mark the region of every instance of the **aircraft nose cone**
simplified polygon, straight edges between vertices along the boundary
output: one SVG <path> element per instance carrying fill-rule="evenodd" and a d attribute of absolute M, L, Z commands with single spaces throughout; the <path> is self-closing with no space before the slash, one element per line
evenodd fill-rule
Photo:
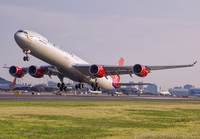
<path fill-rule="evenodd" d="M 20 39 L 20 37 L 19 32 L 16 32 L 14 35 L 15 42 L 16 41 Z"/>
<path fill-rule="evenodd" d="M 25 31 L 22 30 L 17 31 L 14 35 L 14 38 L 17 44 L 23 49 L 25 48 L 27 44 L 26 45 L 27 42 L 26 37 L 23 32 Z"/>
<path fill-rule="evenodd" d="M 23 30 L 19 30 L 14 34 L 14 38 L 16 42 L 22 40 L 23 40 L 24 37 Z"/>

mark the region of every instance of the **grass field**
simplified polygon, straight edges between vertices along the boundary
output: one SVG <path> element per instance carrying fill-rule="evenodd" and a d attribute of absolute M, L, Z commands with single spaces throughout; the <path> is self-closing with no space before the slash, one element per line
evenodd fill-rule
<path fill-rule="evenodd" d="M 0 138 L 200 138 L 200 102 L 174 103 L 150 102 L 109 102 L 104 102 L 0 102 Z"/>

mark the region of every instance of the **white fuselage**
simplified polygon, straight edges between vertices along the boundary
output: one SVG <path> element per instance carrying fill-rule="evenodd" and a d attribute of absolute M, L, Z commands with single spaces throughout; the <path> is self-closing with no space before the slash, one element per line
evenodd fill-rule
<path fill-rule="evenodd" d="M 54 66 L 66 77 L 78 82 L 89 83 L 87 84 L 94 83 L 95 79 L 90 77 L 90 76 L 84 74 L 74 68 L 73 65 L 78 64 L 88 64 L 88 63 L 75 55 L 69 52 L 67 52 L 63 50 L 59 47 L 51 42 L 47 39 L 41 35 L 35 32 L 26 30 L 21 30 L 17 32 L 16 32 L 14 36 L 17 43 L 23 51 L 30 51 L 30 54 L 40 59 L 45 62 Z M 100 78 L 96 78 L 98 83 L 102 88 L 103 89 L 107 90 L 111 90 L 115 89 L 112 84 L 112 78 L 110 77 L 107 79 L 104 77 Z"/>

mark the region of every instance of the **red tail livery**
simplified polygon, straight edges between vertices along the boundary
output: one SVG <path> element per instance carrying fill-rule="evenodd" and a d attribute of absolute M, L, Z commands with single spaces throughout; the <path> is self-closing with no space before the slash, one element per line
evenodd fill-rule
<path fill-rule="evenodd" d="M 113 84 L 112 82 L 113 87 L 118 88 L 119 87 L 118 84 L 120 80 L 120 76 L 118 75 L 110 75 L 110 76 L 113 80 Z M 125 59 L 121 58 L 120 59 L 117 65 L 118 66 L 123 66 L 124 60 Z"/>

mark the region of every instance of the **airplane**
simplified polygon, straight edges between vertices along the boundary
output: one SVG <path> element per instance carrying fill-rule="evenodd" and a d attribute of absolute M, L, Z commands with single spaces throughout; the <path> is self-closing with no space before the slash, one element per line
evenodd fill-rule
<path fill-rule="evenodd" d="M 102 91 L 93 91 L 90 89 L 89 88 L 89 93 L 92 94 L 99 95 L 97 94 L 102 94 Z"/>
<path fill-rule="evenodd" d="M 11 90 L 12 90 L 16 84 L 16 77 L 15 77 L 12 84 L 0 84 L 0 90 L 5 90 L 3 91 L 8 90 L 6 91 Z"/>
<path fill-rule="evenodd" d="M 65 84 L 64 84 L 63 80 L 65 77 L 80 83 L 76 84 L 76 89 L 80 89 L 85 87 L 84 82 L 92 86 L 94 91 L 109 90 L 113 90 L 122 86 L 133 85 L 151 85 L 151 83 L 120 83 L 120 75 L 129 74 L 132 78 L 132 74 L 141 77 L 145 77 L 153 70 L 159 70 L 177 68 L 187 67 L 191 67 L 195 65 L 197 61 L 192 64 L 184 65 L 157 66 L 146 66 L 139 64 L 132 65 L 128 66 L 123 66 L 124 60 L 122 57 L 119 61 L 117 65 L 108 65 L 90 64 L 77 56 L 73 54 L 62 49 L 62 48 L 48 40 L 47 38 L 33 31 L 28 30 L 24 30 L 20 29 L 14 34 L 14 38 L 19 47 L 22 49 L 25 54 L 23 58 L 24 61 L 29 61 L 30 59 L 29 54 L 49 64 L 50 65 L 40 66 L 40 67 L 33 65 L 29 67 L 25 67 L 13 66 L 9 67 L 9 72 L 12 76 L 20 78 L 24 76 L 27 73 L 36 78 L 40 78 L 47 74 L 51 78 L 52 75 L 56 76 L 60 79 L 60 83 L 57 84 L 61 91 L 66 90 Z"/>
<path fill-rule="evenodd" d="M 171 96 L 171 93 L 167 91 L 160 91 L 160 95 L 165 96 Z"/>

